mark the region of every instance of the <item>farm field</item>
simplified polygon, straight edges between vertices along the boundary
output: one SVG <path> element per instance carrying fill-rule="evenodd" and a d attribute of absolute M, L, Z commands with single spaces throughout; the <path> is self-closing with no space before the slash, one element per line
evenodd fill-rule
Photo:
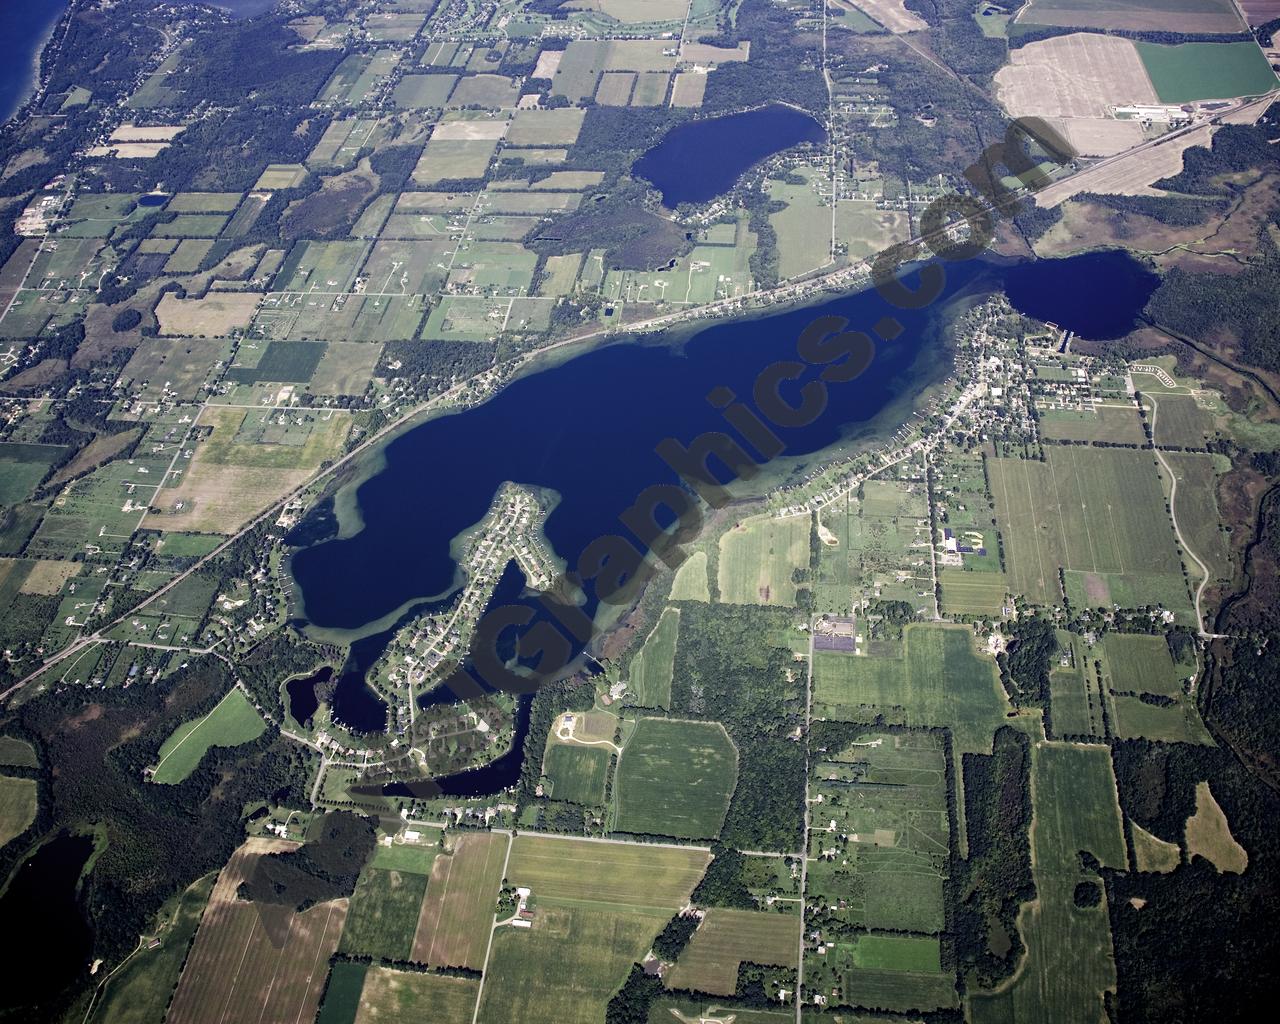
<path fill-rule="evenodd" d="M 339 948 L 344 953 L 369 956 L 390 960 L 408 960 L 411 956 L 417 924 L 428 882 L 426 874 L 371 867 L 362 872 L 351 898 L 348 913 Z"/>
<path fill-rule="evenodd" d="M 735 994 L 739 964 L 743 961 L 791 967 L 796 966 L 802 921 L 799 914 L 727 909 L 712 907 L 707 914 L 666 979 L 669 988 L 729 996 Z"/>
<path fill-rule="evenodd" d="M 646 718 L 639 721 L 620 758 L 615 783 L 616 831 L 642 834 L 665 835 L 695 839 L 715 838 L 723 822 L 737 777 L 737 751 L 721 724 Z"/>
<path fill-rule="evenodd" d="M 591 806 L 600 805 L 604 800 L 606 780 L 612 748 L 553 742 L 547 751 L 543 769 L 544 775 L 552 781 L 551 795 L 555 799 Z"/>
<path fill-rule="evenodd" d="M 593 1024 L 603 1018 L 606 1004 L 672 914 L 686 902 L 710 857 L 704 850 L 557 839 L 521 835 L 514 840 L 507 874 L 510 885 L 531 887 L 534 912 L 531 929 L 501 928 L 495 934 L 477 1019 L 485 1022 L 528 1021 L 537 1024 Z M 556 964 L 556 985 L 545 984 L 547 965 Z"/>
<path fill-rule="evenodd" d="M 809 559 L 809 520 L 805 517 L 783 519 L 760 517 L 738 525 L 722 535 L 719 544 L 719 597 L 724 603 L 794 606 L 796 588 L 792 578 L 793 570 L 807 566 Z"/>
<path fill-rule="evenodd" d="M 1012 1019 L 1031 1021 L 1096 1021 L 1102 1013 L 1104 993 L 1117 984 L 1105 893 L 1097 906 L 1080 908 L 1075 903 L 1075 888 L 1082 883 L 1100 887 L 1098 875 L 1082 867 L 1078 850 L 1090 852 L 1103 866 L 1124 870 L 1128 861 L 1108 748 L 1100 745 L 1083 746 L 1037 743 L 1032 753 L 1032 867 L 1039 899 L 1023 906 L 1017 924 L 1027 946 L 1026 959 L 1020 970 L 993 995 L 974 995 L 971 1005 L 976 1024 Z M 1073 965 L 1070 971 L 1060 970 L 1065 957 Z"/>
<path fill-rule="evenodd" d="M 1142 828 L 1134 822 L 1130 821 L 1129 826 L 1132 838 L 1134 857 L 1134 869 L 1138 871 L 1165 873 L 1172 871 L 1178 867 L 1181 861 L 1181 850 L 1178 844 L 1165 841 Z"/>
<path fill-rule="evenodd" d="M 1253 41 L 1221 43 L 1185 43 L 1173 46 L 1142 42 L 1135 45 L 1161 103 L 1181 103 L 1263 94 L 1276 87 L 1277 79 L 1261 50 Z"/>
<path fill-rule="evenodd" d="M 1033 0 L 1019 14 L 1016 26 L 1047 25 L 1092 27 L 1102 29 L 1152 30 L 1189 33 L 1228 34 L 1241 31 L 1243 27 L 1234 5 L 1228 0 L 1121 0 Z"/>
<path fill-rule="evenodd" d="M 1185 839 L 1188 859 L 1198 856 L 1208 861 L 1221 873 L 1241 873 L 1247 868 L 1249 859 L 1247 852 L 1233 837 L 1225 814 L 1214 797 L 1208 781 L 1197 782 L 1195 813 L 1186 822 Z"/>
<path fill-rule="evenodd" d="M 947 726 L 953 731 L 958 752 L 990 753 L 992 734 L 1002 720 L 1007 706 L 993 663 L 976 655 L 969 628 L 914 624 L 904 630 L 903 653 L 900 657 L 861 656 L 835 652 L 816 652 L 814 664 L 814 700 L 830 717 L 859 716 L 880 712 L 914 726 Z"/>
<path fill-rule="evenodd" d="M 677 571 L 670 591 L 670 600 L 675 601 L 689 600 L 693 601 L 710 602 L 710 595 L 707 564 L 708 560 L 706 551 L 696 551 L 691 553 Z"/>
<path fill-rule="evenodd" d="M 325 979 L 325 964 L 337 947 L 347 912 L 347 900 L 328 901 L 296 915 L 282 908 L 265 908 L 235 899 L 238 887 L 251 871 L 257 857 L 267 853 L 292 849 L 298 844 L 275 840 L 250 839 L 234 854 L 220 874 L 205 911 L 165 1019 L 173 1024 L 212 1024 L 229 1019 L 311 1020 L 316 1015 Z M 274 943 L 263 921 L 270 919 L 273 933 L 286 936 L 282 945 Z"/>
<path fill-rule="evenodd" d="M 1220 469 L 1215 455 L 1189 452 L 1167 452 L 1164 456 L 1177 479 L 1178 489 L 1176 509 L 1179 524 L 1188 544 L 1211 574 L 1211 581 L 1229 581 L 1232 574 L 1232 565 L 1229 536 L 1222 528 L 1217 496 Z M 1193 566 L 1193 578 L 1198 580 L 1199 570 Z"/>
<path fill-rule="evenodd" d="M 1043 437 L 1051 439 L 1083 441 L 1101 441 L 1110 443 L 1140 445 L 1145 442 L 1145 435 L 1136 408 L 1129 406 L 1101 405 L 1090 411 L 1077 411 L 1062 409 L 1051 409 L 1040 411 L 1039 428 Z"/>
<path fill-rule="evenodd" d="M 946 566 L 939 573 L 939 580 L 942 592 L 942 608 L 948 614 L 960 615 L 973 614 L 999 615 L 1007 603 L 1006 598 L 1009 588 L 1008 580 L 1003 573 L 968 571 L 958 567 Z"/>
<path fill-rule="evenodd" d="M 596 842 L 580 839 L 521 835 L 514 839 L 506 875 L 511 885 L 529 885 L 540 902 L 548 898 L 567 901 L 580 900 L 616 908 L 678 908 L 683 905 L 701 877 L 711 855 L 705 850 L 694 847 L 666 847 L 643 844 Z"/>
<path fill-rule="evenodd" d="M 179 727 L 160 748 L 156 767 L 152 775 L 152 782 L 167 784 L 180 782 L 192 773 L 210 748 L 216 746 L 236 746 L 256 738 L 265 730 L 266 724 L 239 687 L 234 687 L 207 716 Z"/>
<path fill-rule="evenodd" d="M 992 458 L 988 463 L 992 491 L 1001 528 L 1012 589 L 1035 603 L 1050 604 L 1059 602 L 1057 569 L 1084 574 L 1082 596 L 1089 606 L 1116 602 L 1126 607 L 1181 595 L 1180 608 L 1186 604 L 1178 546 L 1167 516 L 1156 464 L 1149 452 L 1127 449 L 1102 449 L 1052 446 L 1046 449 L 1046 462 Z"/>
<path fill-rule="evenodd" d="M 665 608 L 656 625 L 631 663 L 629 675 L 629 686 L 632 702 L 642 707 L 667 709 L 670 705 L 672 678 L 679 626 L 680 613 L 678 608 Z"/>
<path fill-rule="evenodd" d="M 33 779 L 17 778 L 0 774 L 0 848 L 23 833 L 35 819 L 37 811 L 37 782 Z"/>
<path fill-rule="evenodd" d="M 336 961 L 330 969 L 322 1002 L 315 1024 L 353 1024 L 359 1011 L 361 995 L 370 965 L 362 962 Z"/>
<path fill-rule="evenodd" d="M 433 863 L 413 942 L 411 959 L 436 966 L 466 967 L 478 970 L 482 968 L 507 853 L 508 839 L 501 834 L 464 834 L 454 835 L 452 853 L 439 855 Z"/>
<path fill-rule="evenodd" d="M 355 1024 L 412 1024 L 429 1019 L 434 1024 L 470 1024 L 479 988 L 479 982 L 472 978 L 454 977 L 396 970 L 381 966 L 370 967 L 365 979 Z"/>

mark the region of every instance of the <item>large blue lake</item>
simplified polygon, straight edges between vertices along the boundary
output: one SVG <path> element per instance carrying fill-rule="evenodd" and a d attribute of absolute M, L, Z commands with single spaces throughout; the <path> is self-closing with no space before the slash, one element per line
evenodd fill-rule
<path fill-rule="evenodd" d="M 948 374 L 952 366 L 939 336 L 949 301 L 1004 287 L 1015 278 L 1017 308 L 1092 338 L 1114 337 L 1130 329 L 1156 278 L 1123 253 L 1101 253 L 1015 265 L 979 261 L 948 267 L 944 296 L 925 311 L 896 310 L 871 290 L 767 317 L 708 326 L 681 344 L 628 343 L 595 350 L 515 382 L 482 406 L 427 422 L 386 445 L 383 467 L 358 486 L 356 497 L 363 526 L 349 537 L 317 540 L 291 559 L 307 622 L 358 639 L 335 701 L 338 718 L 363 732 L 384 729 L 385 705 L 361 683 L 364 672 L 386 646 L 398 619 L 451 592 L 459 583 L 449 541 L 483 517 L 499 484 L 508 480 L 555 490 L 561 500 L 544 525 L 552 546 L 572 567 L 589 541 L 619 530 L 618 517 L 648 485 L 676 479 L 654 448 L 669 436 L 686 444 L 705 431 L 726 429 L 721 415 L 705 399 L 720 384 L 749 399 L 757 374 L 776 360 L 794 358 L 797 335 L 818 316 L 846 316 L 852 328 L 869 329 L 885 315 L 895 316 L 905 329 L 896 341 L 879 343 L 870 368 L 853 382 L 831 386 L 827 410 L 809 427 L 776 431 L 787 447 L 776 478 L 801 475 L 810 456 L 858 434 L 872 434 L 897 421 L 924 387 Z"/>
<path fill-rule="evenodd" d="M 826 130 L 808 113 L 780 104 L 767 106 L 735 114 L 692 121 L 673 128 L 632 166 L 634 174 L 649 181 L 661 192 L 664 205 L 672 210 L 682 202 L 705 202 L 728 191 L 743 173 L 765 158 L 801 143 L 820 143 L 826 140 Z"/>
<path fill-rule="evenodd" d="M 0 4 L 0 120 L 8 120 L 31 94 L 35 77 L 35 60 L 44 44 L 49 32 L 67 6 L 66 0 L 3 0 Z"/>

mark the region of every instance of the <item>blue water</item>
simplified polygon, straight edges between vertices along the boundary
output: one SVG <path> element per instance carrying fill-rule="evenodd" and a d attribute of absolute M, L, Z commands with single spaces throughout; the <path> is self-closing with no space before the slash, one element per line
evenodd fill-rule
<path fill-rule="evenodd" d="M 48 32 L 66 8 L 66 0 L 0 0 L 0 119 L 9 120 L 29 96 L 34 86 L 34 59 L 44 44 Z"/>
<path fill-rule="evenodd" d="M 1036 260 L 1011 266 L 1005 274 L 1004 288 L 1012 304 L 1027 315 L 1056 324 L 1090 340 L 1109 340 L 1122 337 L 1134 327 L 1136 314 L 1144 307 L 1160 283 L 1159 276 L 1121 250 L 1110 250 L 1057 259 Z"/>
<path fill-rule="evenodd" d="M 791 107 L 775 104 L 736 114 L 692 121 L 673 128 L 657 144 L 638 159 L 632 169 L 634 174 L 649 181 L 661 192 L 664 205 L 672 210 L 682 202 L 705 202 L 730 190 L 744 172 L 768 156 L 804 142 L 819 143 L 826 139 L 826 131 L 812 116 Z"/>

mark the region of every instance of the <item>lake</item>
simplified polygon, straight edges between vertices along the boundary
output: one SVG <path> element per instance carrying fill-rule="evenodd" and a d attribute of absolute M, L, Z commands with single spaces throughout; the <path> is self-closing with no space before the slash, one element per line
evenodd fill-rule
<path fill-rule="evenodd" d="M 772 105 L 726 116 L 694 120 L 673 128 L 652 148 L 640 157 L 632 167 L 632 173 L 651 182 L 662 194 L 663 204 L 671 210 L 683 202 L 705 202 L 729 191 L 743 174 L 754 165 L 767 157 L 801 143 L 820 143 L 826 140 L 826 130 L 808 113 L 780 104 Z"/>
<path fill-rule="evenodd" d="M 0 120 L 8 120 L 31 95 L 35 82 L 35 60 L 45 44 L 51 30 L 67 6 L 66 0 L 6 0 L 0 3 Z"/>
<path fill-rule="evenodd" d="M 1004 277 L 1004 289 L 1012 304 L 1027 315 L 1057 324 L 1088 340 L 1113 340 L 1126 334 L 1134 327 L 1136 315 L 1146 304 L 1160 283 L 1159 276 L 1121 250 L 1103 250 L 1065 258 L 1028 261 L 1008 267 Z"/>
<path fill-rule="evenodd" d="M 850 383 L 831 386 L 826 412 L 808 427 L 776 431 L 787 447 L 784 458 L 769 467 L 776 482 L 802 475 L 814 456 L 843 440 L 877 436 L 896 427 L 922 390 L 950 373 L 951 362 L 940 336 L 948 301 L 995 290 L 1017 274 L 1019 308 L 1089 335 L 1076 290 L 1098 297 L 1087 316 L 1105 320 L 1107 329 L 1135 318 L 1148 297 L 1140 265 L 1123 254 L 1099 253 L 1026 265 L 981 260 L 949 267 L 944 297 L 924 311 L 893 310 L 873 290 L 839 297 L 811 307 L 702 328 L 682 343 L 629 342 L 592 351 L 516 381 L 482 406 L 424 422 L 385 445 L 379 469 L 354 488 L 362 526 L 341 537 L 334 503 L 325 503 L 314 520 L 309 516 L 290 537 L 307 543 L 293 554 L 291 567 L 302 601 L 302 622 L 328 630 L 328 639 L 356 639 L 335 696 L 335 718 L 362 732 L 385 729 L 386 704 L 362 681 L 401 623 L 450 597 L 459 583 L 449 542 L 483 517 L 498 486 L 506 480 L 552 489 L 561 499 L 544 524 L 549 543 L 572 566 L 589 541 L 618 529 L 618 516 L 646 486 L 676 479 L 653 449 L 665 437 L 688 443 L 705 431 L 725 428 L 725 422 L 704 397 L 718 384 L 746 396 L 761 369 L 779 359 L 794 357 L 797 334 L 819 315 L 844 316 L 853 328 L 871 325 L 890 312 L 903 324 L 904 334 L 894 343 L 881 343 L 867 372 Z M 1142 283 L 1131 292 L 1108 286 L 1118 279 Z"/>
<path fill-rule="evenodd" d="M 82 909 L 79 887 L 81 872 L 95 848 L 91 836 L 63 833 L 48 842 L 17 869 L 0 903 L 0 956 L 5 966 L 6 983 L 0 987 L 0 1013 L 13 1019 L 36 1019 L 31 1012 L 37 1007 L 48 1009 L 88 966 L 92 934 Z"/>

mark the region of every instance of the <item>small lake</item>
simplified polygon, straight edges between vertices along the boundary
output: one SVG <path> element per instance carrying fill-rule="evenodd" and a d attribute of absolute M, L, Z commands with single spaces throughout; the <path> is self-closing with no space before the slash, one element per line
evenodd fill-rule
<path fill-rule="evenodd" d="M 78 884 L 84 867 L 94 850 L 94 840 L 89 836 L 64 833 L 46 843 L 16 871 L 0 903 L 0 960 L 5 966 L 6 984 L 0 987 L 0 1013 L 21 1020 L 23 1013 L 56 1004 L 59 995 L 87 969 L 93 935 L 83 912 Z"/>
<path fill-rule="evenodd" d="M 1161 282 L 1159 276 L 1123 250 L 1104 250 L 1056 259 L 1042 259 L 1018 263 L 1008 268 L 1004 277 L 1004 289 L 1013 305 L 1027 315 L 1056 324 L 1087 340 L 1114 340 L 1133 330 L 1137 317 Z"/>
<path fill-rule="evenodd" d="M 826 130 L 808 113 L 780 104 L 771 105 L 727 116 L 696 120 L 674 127 L 652 148 L 640 157 L 632 167 L 633 174 L 649 181 L 661 192 L 664 206 L 672 210 L 681 202 L 701 203 L 728 192 L 745 172 L 763 159 L 801 143 L 820 143 L 826 140 Z"/>
<path fill-rule="evenodd" d="M 147 193 L 138 197 L 137 202 L 138 206 L 146 208 L 153 208 L 163 206 L 170 198 L 168 194 Z"/>

